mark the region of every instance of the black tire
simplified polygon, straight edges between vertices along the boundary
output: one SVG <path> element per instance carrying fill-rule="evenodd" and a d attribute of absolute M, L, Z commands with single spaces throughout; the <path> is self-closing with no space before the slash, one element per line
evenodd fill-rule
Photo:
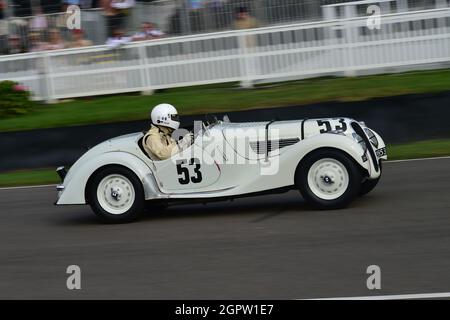
<path fill-rule="evenodd" d="M 306 202 L 315 208 L 323 210 L 344 208 L 350 204 L 358 195 L 360 191 L 363 178 L 361 170 L 358 165 L 350 156 L 343 152 L 335 149 L 323 148 L 325 149 L 320 149 L 306 156 L 299 165 L 296 172 L 295 182 Z M 318 161 L 327 158 L 333 159 L 344 166 L 348 174 L 348 185 L 344 192 L 338 197 L 334 199 L 324 199 L 315 194 L 310 187 L 308 181 L 308 174 L 312 166 Z"/>
<path fill-rule="evenodd" d="M 108 166 L 95 173 L 89 180 L 86 192 L 88 202 L 96 216 L 100 218 L 103 222 L 110 223 L 123 223 L 130 222 L 137 219 L 143 213 L 145 202 L 145 198 L 142 184 L 138 177 L 130 170 L 122 166 Z M 133 187 L 135 195 L 130 208 L 125 212 L 118 214 L 114 214 L 110 212 L 100 204 L 100 202 L 97 196 L 97 192 L 99 185 L 105 177 L 111 176 L 112 175 L 119 175 L 124 177 L 129 180 Z"/>
<path fill-rule="evenodd" d="M 366 180 L 362 183 L 361 188 L 359 195 L 359 196 L 363 196 L 371 192 L 377 185 L 380 179 L 381 178 L 376 178 L 378 179 L 370 180 Z"/>
<path fill-rule="evenodd" d="M 367 179 L 362 183 L 361 188 L 359 195 L 359 196 L 363 196 L 371 192 L 377 185 L 381 177 L 381 176 L 376 179 L 370 180 Z M 382 162 L 380 162 L 379 165 L 381 173 L 382 173 Z"/>

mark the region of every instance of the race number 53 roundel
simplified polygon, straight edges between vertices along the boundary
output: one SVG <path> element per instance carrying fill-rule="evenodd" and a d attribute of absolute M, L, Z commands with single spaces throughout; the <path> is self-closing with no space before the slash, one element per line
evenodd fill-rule
<path fill-rule="evenodd" d="M 177 160 L 176 165 L 178 176 L 178 182 L 182 185 L 186 185 L 192 183 L 196 184 L 201 183 L 203 179 L 202 175 L 201 166 L 200 160 L 196 158 L 192 158 L 188 160 Z"/>

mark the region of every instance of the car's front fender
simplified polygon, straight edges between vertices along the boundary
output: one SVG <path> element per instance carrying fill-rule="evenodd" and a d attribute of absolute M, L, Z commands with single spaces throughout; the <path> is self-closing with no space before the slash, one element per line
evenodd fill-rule
<path fill-rule="evenodd" d="M 363 156 L 364 152 L 361 146 L 352 138 L 344 135 L 334 134 L 327 134 L 318 135 L 302 140 L 297 144 L 291 147 L 283 153 L 282 158 L 284 159 L 282 165 L 284 170 L 280 170 L 277 177 L 282 181 L 288 181 L 292 186 L 295 182 L 295 173 L 300 163 L 307 155 L 316 150 L 324 148 L 331 148 L 343 151 L 344 152 L 354 159 L 356 163 L 370 174 L 371 170 L 370 159 L 364 161 Z"/>
<path fill-rule="evenodd" d="M 348 136 L 338 134 L 324 133 L 326 134 L 317 135 L 310 138 L 305 139 L 302 145 L 304 156 L 317 149 L 322 148 L 333 148 L 341 150 L 345 152 L 350 155 L 353 159 L 363 167 L 365 167 L 365 163 L 362 158 L 364 152 L 362 148 L 355 140 Z"/>
<path fill-rule="evenodd" d="M 153 174 L 152 170 L 148 167 L 146 163 L 134 155 L 130 153 L 118 151 L 106 152 L 94 157 L 82 157 L 72 166 L 68 173 L 67 177 L 59 188 L 59 197 L 56 205 L 77 204 L 86 204 L 85 193 L 86 186 L 90 177 L 99 169 L 105 166 L 112 165 L 118 165 L 123 166 L 133 171 L 143 184 L 146 199 L 153 199 L 162 197 Z"/>

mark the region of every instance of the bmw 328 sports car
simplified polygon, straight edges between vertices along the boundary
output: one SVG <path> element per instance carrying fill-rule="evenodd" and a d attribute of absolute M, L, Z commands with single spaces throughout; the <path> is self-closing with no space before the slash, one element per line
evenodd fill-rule
<path fill-rule="evenodd" d="M 108 222 L 127 222 L 135 219 L 148 207 L 166 205 L 181 200 L 190 202 L 232 199 L 238 197 L 281 192 L 293 189 L 299 190 L 303 198 L 312 206 L 319 209 L 337 209 L 345 207 L 354 199 L 371 191 L 380 179 L 382 161 L 387 159 L 385 143 L 377 133 L 366 127 L 364 123 L 347 118 L 312 119 L 285 121 L 234 123 L 226 119 L 209 123 L 203 123 L 194 135 L 192 145 L 169 159 L 160 161 L 146 153 L 141 144 L 143 133 L 130 134 L 105 141 L 89 150 L 67 170 L 63 167 L 56 169 L 63 182 L 57 186 L 58 196 L 57 205 L 89 204 L 96 215 Z"/>

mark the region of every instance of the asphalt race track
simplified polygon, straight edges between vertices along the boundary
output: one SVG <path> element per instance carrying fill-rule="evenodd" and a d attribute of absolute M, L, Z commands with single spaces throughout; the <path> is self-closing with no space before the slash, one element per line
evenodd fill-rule
<path fill-rule="evenodd" d="M 288 299 L 450 292 L 450 157 L 445 159 L 385 163 L 383 180 L 373 193 L 354 202 L 350 208 L 337 211 L 313 211 L 307 208 L 297 192 L 204 205 L 176 206 L 159 213 L 146 215 L 140 222 L 124 225 L 100 225 L 87 206 L 54 207 L 55 187 L 47 187 L 0 190 L 0 299 L 27 298 L 48 298 L 77 299 L 81 298 L 196 299 L 232 299 L 247 298 Z M 73 264 L 80 265 L 82 272 L 82 289 L 70 291 L 66 288 L 66 267 Z M 366 286 L 366 267 L 374 264 L 380 266 L 382 289 L 369 291 Z"/>

